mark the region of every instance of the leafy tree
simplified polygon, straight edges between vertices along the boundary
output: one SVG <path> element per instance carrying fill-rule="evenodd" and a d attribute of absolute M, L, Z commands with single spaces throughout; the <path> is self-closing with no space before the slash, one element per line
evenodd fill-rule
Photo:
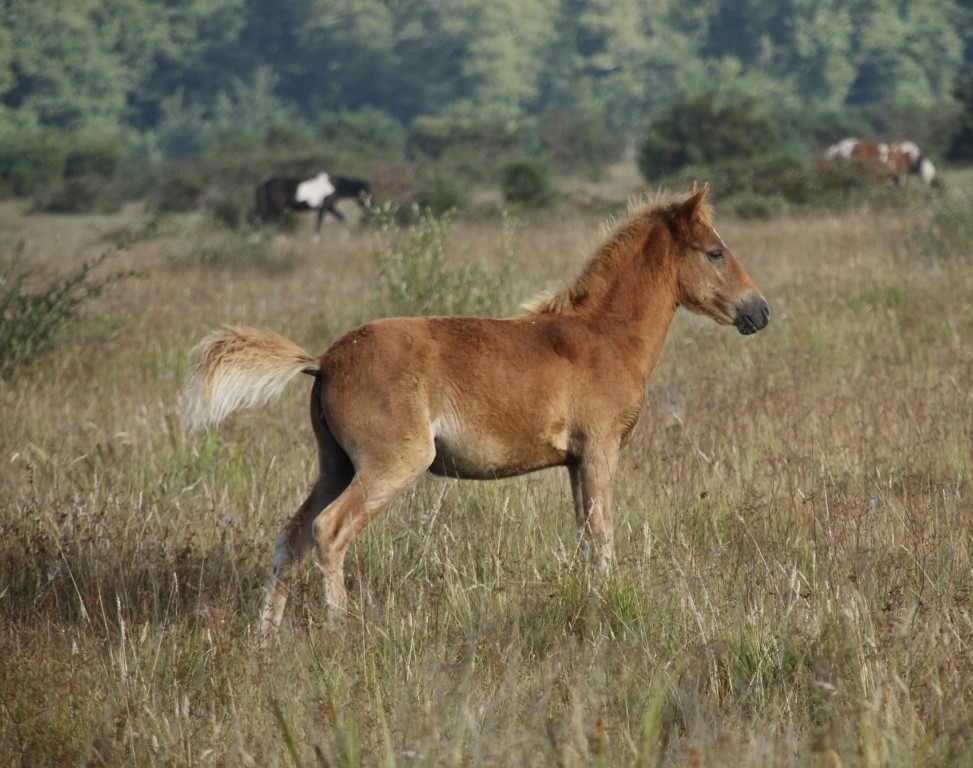
<path fill-rule="evenodd" d="M 954 95 L 961 106 L 961 112 L 959 116 L 959 127 L 948 150 L 948 157 L 953 160 L 967 163 L 973 161 L 973 71 L 957 81 L 954 90 Z"/>
<path fill-rule="evenodd" d="M 959 70 L 963 56 L 963 42 L 958 29 L 961 12 L 955 0 L 911 0 L 907 4 L 895 0 L 862 0 L 854 5 L 852 17 L 856 32 L 852 60 L 857 69 L 857 76 L 846 103 L 858 105 L 883 101 L 900 102 L 920 106 L 930 106 L 950 94 L 953 74 Z"/>
<path fill-rule="evenodd" d="M 263 135 L 271 127 L 279 123 L 291 120 L 296 122 L 296 109 L 278 96 L 274 91 L 278 76 L 268 67 L 259 67 L 254 73 L 252 81 L 248 82 L 235 78 L 229 83 L 229 87 L 218 94 L 212 112 L 212 121 L 217 130 L 244 129 L 253 136 Z"/>
<path fill-rule="evenodd" d="M 155 33 L 148 45 L 151 59 L 145 78 L 132 84 L 133 106 L 138 111 L 132 120 L 144 130 L 152 128 L 171 111 L 170 99 L 178 92 L 183 109 L 208 114 L 219 94 L 225 91 L 230 81 L 251 82 L 262 60 L 246 49 L 246 42 L 241 38 L 248 17 L 244 0 L 130 0 L 148 9 L 157 8 L 158 17 L 149 16 Z"/>
<path fill-rule="evenodd" d="M 401 125 L 385 112 L 372 108 L 365 108 L 355 112 L 345 111 L 323 115 L 319 123 L 318 134 L 323 142 L 340 153 L 349 157 L 363 159 L 369 156 L 390 164 L 402 157 L 405 143 L 405 132 Z"/>
<path fill-rule="evenodd" d="M 564 111 L 581 119 L 598 119 L 609 134 L 630 137 L 649 109 L 675 95 L 681 83 L 699 71 L 698 47 L 702 38 L 699 17 L 684 13 L 681 6 L 640 2 L 636 0 L 564 0 L 555 15 L 555 35 L 549 48 L 541 106 L 546 110 Z"/>
<path fill-rule="evenodd" d="M 744 74 L 768 76 L 785 83 L 808 100 L 822 104 L 839 105 L 847 93 L 855 74 L 854 68 L 849 59 L 852 37 L 848 3 L 843 0 L 781 0 L 777 2 L 762 0 L 723 1 L 715 15 L 706 49 L 717 57 L 728 57 L 738 61 Z"/>
<path fill-rule="evenodd" d="M 110 47 L 100 44 L 92 15 L 92 2 L 57 0 L 41 3 L 24 0 L 9 0 L 2 7 L 3 20 L 1 25 L 17 43 L 12 50 L 3 79 L 10 83 L 3 95 L 3 103 L 10 108 L 32 112 L 42 124 L 72 129 L 92 117 L 118 121 L 126 108 L 125 65 Z"/>
<path fill-rule="evenodd" d="M 553 0 L 493 0 L 493 2 L 472 4 L 467 55 L 462 62 L 461 70 L 469 88 L 468 93 L 457 104 L 465 114 L 494 121 L 518 121 L 537 100 L 547 49 L 551 42 L 552 32 L 549 23 Z"/>
<path fill-rule="evenodd" d="M 305 117 L 312 118 L 322 112 L 344 109 L 356 110 L 370 104 L 383 104 L 389 97 L 389 84 L 395 40 L 392 16 L 385 3 L 378 0 L 284 0 L 274 3 L 248 0 L 250 22 L 244 35 L 244 42 L 247 47 L 258 52 L 258 58 L 273 67 L 279 78 L 278 95 L 296 106 Z"/>

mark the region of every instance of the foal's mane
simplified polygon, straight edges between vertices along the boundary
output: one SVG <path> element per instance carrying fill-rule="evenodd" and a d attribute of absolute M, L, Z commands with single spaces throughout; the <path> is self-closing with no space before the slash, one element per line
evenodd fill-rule
<path fill-rule="evenodd" d="M 579 277 L 572 284 L 553 295 L 542 295 L 526 303 L 524 307 L 533 314 L 563 313 L 575 307 L 589 297 L 599 295 L 607 289 L 615 272 L 635 250 L 641 248 L 650 230 L 659 223 L 669 224 L 680 206 L 692 197 L 695 193 L 673 195 L 661 191 L 653 197 L 640 196 L 630 199 L 626 218 L 618 224 L 611 218 L 603 228 L 608 234 Z M 699 209 L 699 222 L 708 226 L 712 226 L 712 210 L 705 202 Z"/>

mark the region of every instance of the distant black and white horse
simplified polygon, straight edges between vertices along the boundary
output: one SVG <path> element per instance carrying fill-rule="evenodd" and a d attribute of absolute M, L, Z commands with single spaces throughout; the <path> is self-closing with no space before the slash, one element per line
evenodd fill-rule
<path fill-rule="evenodd" d="M 371 192 L 367 181 L 348 177 L 333 176 L 323 172 L 310 179 L 303 179 L 296 177 L 274 177 L 260 184 L 256 190 L 256 208 L 260 220 L 264 223 L 277 220 L 288 210 L 300 211 L 317 210 L 316 231 L 320 231 L 325 213 L 329 212 L 345 224 L 347 218 L 334 206 L 339 199 L 355 199 L 364 207 L 364 198 Z"/>
<path fill-rule="evenodd" d="M 824 154 L 828 160 L 857 158 L 869 168 L 892 177 L 898 185 L 905 186 L 911 173 L 917 175 L 929 186 L 939 186 L 940 182 L 935 168 L 931 161 L 922 154 L 918 146 L 913 141 L 867 142 L 854 138 L 848 138 L 829 147 Z"/>

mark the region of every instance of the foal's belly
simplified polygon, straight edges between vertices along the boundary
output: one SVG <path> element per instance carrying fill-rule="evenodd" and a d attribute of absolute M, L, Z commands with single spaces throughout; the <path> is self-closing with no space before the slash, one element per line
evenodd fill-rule
<path fill-rule="evenodd" d="M 465 479 L 495 479 L 514 476 L 554 466 L 565 465 L 571 460 L 566 447 L 566 436 L 562 439 L 560 434 L 536 435 L 510 434 L 502 436 L 492 432 L 455 429 L 440 429 L 434 437 L 436 455 L 428 471 L 437 475 Z"/>

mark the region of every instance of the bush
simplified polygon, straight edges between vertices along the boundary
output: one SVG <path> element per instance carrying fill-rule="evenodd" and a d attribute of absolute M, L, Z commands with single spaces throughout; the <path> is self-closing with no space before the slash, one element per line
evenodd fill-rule
<path fill-rule="evenodd" d="M 315 141 L 308 129 L 303 123 L 287 122 L 289 123 L 277 123 L 267 128 L 265 133 L 263 142 L 266 149 L 274 153 L 287 152 L 307 152 L 313 149 Z"/>
<path fill-rule="evenodd" d="M 96 258 L 85 262 L 75 271 L 64 277 L 53 280 L 43 289 L 30 289 L 33 275 L 29 269 L 7 270 L 0 278 L 0 377 L 6 377 L 64 341 L 70 329 L 79 322 L 83 309 L 111 286 L 133 273 L 115 273 L 99 278 L 94 277 L 95 271 L 117 252 L 110 250 Z"/>
<path fill-rule="evenodd" d="M 462 210 L 466 203 L 466 198 L 457 184 L 441 176 L 437 175 L 421 184 L 411 196 L 416 210 L 428 211 L 435 216 L 444 216 L 454 211 Z M 411 206 L 408 210 L 412 210 Z"/>
<path fill-rule="evenodd" d="M 638 166 L 643 178 L 651 183 L 660 177 L 677 172 L 689 165 L 709 165 L 735 159 L 748 159 L 767 153 L 778 141 L 774 126 L 755 97 L 738 94 L 721 94 L 712 89 L 693 95 L 685 94 L 667 106 L 660 109 L 651 119 L 638 158 Z"/>
<path fill-rule="evenodd" d="M 549 180 L 547 166 L 543 161 L 535 159 L 524 159 L 511 162 L 505 165 L 501 172 L 501 186 L 505 201 L 511 203 L 532 206 L 540 206 L 549 203 L 554 194 Z"/>
<path fill-rule="evenodd" d="M 460 118 L 419 116 L 412 122 L 406 150 L 410 156 L 419 159 L 443 160 L 460 155 L 466 156 L 471 166 L 475 164 L 486 165 L 519 150 L 522 144 L 522 135 L 504 123 L 481 122 Z M 481 170 L 481 175 L 486 175 L 486 170 Z"/>
<path fill-rule="evenodd" d="M 155 171 L 149 194 L 149 205 L 160 212 L 183 212 L 196 210 L 206 185 L 206 176 L 199 165 L 190 163 L 173 163 Z"/>
<path fill-rule="evenodd" d="M 739 218 L 746 219 L 769 220 L 787 213 L 789 207 L 787 202 L 782 196 L 776 195 L 767 196 L 755 193 L 744 193 L 732 199 L 732 209 Z"/>
<path fill-rule="evenodd" d="M 913 213 L 914 225 L 908 228 L 906 237 L 895 245 L 907 259 L 911 259 L 918 255 L 930 259 L 948 260 L 959 258 L 969 260 L 970 244 L 973 240 L 973 219 L 970 215 L 973 198 L 966 192 L 951 190 L 948 194 L 938 195 L 928 209 L 909 208 Z"/>
<path fill-rule="evenodd" d="M 929 107 L 921 107 L 911 103 L 880 102 L 868 104 L 860 109 L 858 117 L 867 127 L 868 136 L 878 139 L 909 139 L 918 144 L 924 154 L 935 157 L 948 151 L 952 138 L 959 130 L 962 105 L 952 101 L 943 100 Z"/>
<path fill-rule="evenodd" d="M 97 137 L 80 137 L 72 141 L 65 155 L 62 174 L 63 178 L 68 179 L 80 177 L 97 177 L 103 179 L 110 179 L 115 177 L 129 153 L 124 143 L 119 136 L 99 136 Z"/>
<path fill-rule="evenodd" d="M 620 138 L 609 134 L 603 127 L 603 120 L 597 116 L 579 114 L 560 108 L 548 109 L 541 117 L 537 135 L 541 146 L 556 166 L 576 173 L 582 171 L 596 178 L 607 164 L 620 158 L 624 150 L 624 141 Z"/>
<path fill-rule="evenodd" d="M 89 212 L 109 213 L 118 211 L 130 198 L 124 185 L 104 178 L 98 175 L 90 173 L 82 176 L 71 176 L 55 183 L 36 195 L 35 206 L 37 210 L 54 213 L 75 214 Z"/>
<path fill-rule="evenodd" d="M 187 161 L 166 163 L 153 169 L 147 191 L 148 203 L 157 210 L 167 212 L 179 212 L 194 211 L 211 204 L 229 200 L 230 204 L 238 207 L 245 206 L 248 211 L 253 211 L 256 185 L 271 171 L 261 171 L 261 159 L 251 153 L 210 153 Z"/>
<path fill-rule="evenodd" d="M 208 199 L 204 200 L 205 206 L 216 222 L 230 230 L 237 231 L 248 230 L 256 221 L 256 214 L 252 190 L 247 190 L 238 189 L 231 192 L 215 195 Z"/>
<path fill-rule="evenodd" d="M 385 163 L 398 161 L 402 156 L 405 143 L 405 131 L 399 122 L 383 111 L 372 108 L 365 108 L 356 112 L 343 112 L 327 115 L 320 120 L 318 132 L 318 136 L 330 150 L 347 159 L 344 162 L 358 165 L 368 161 L 375 162 L 379 160 Z"/>
<path fill-rule="evenodd" d="M 375 219 L 388 238 L 388 243 L 374 254 L 377 271 L 373 292 L 374 316 L 405 316 L 455 314 L 497 316 L 505 310 L 511 291 L 512 263 L 494 271 L 474 262 L 468 262 L 455 269 L 446 264 L 447 241 L 452 221 L 450 214 L 438 216 L 414 206 L 410 215 L 414 222 L 407 233 L 402 233 L 397 223 L 398 217 L 394 206 L 387 204 L 375 212 Z"/>
<path fill-rule="evenodd" d="M 299 256 L 292 246 L 278 252 L 272 239 L 256 237 L 244 237 L 228 230 L 215 220 L 204 220 L 203 227 L 192 240 L 193 244 L 190 249 L 182 245 L 167 252 L 167 259 L 174 267 L 190 267 L 199 266 L 218 271 L 224 270 L 235 272 L 245 270 L 271 275 L 283 275 L 294 270 Z"/>
<path fill-rule="evenodd" d="M 0 136 L 0 188 L 7 193 L 19 196 L 28 196 L 51 185 L 61 176 L 67 154 L 67 147 L 63 136 L 56 131 L 45 129 L 37 129 L 27 132 L 13 132 Z"/>

